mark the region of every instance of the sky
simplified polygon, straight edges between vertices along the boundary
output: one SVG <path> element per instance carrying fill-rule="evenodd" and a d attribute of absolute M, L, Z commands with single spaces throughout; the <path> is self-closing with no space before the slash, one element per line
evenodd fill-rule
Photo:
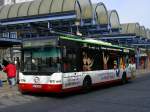
<path fill-rule="evenodd" d="M 108 11 L 109 10 L 116 9 L 119 15 L 120 21 L 122 23 L 132 23 L 139 22 L 141 26 L 144 25 L 145 27 L 150 29 L 150 0 L 90 0 L 94 3 L 103 2 L 105 5 Z"/>

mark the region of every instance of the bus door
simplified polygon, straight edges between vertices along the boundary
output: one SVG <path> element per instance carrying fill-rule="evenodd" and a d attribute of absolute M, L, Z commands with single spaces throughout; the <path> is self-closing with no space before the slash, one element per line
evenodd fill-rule
<path fill-rule="evenodd" d="M 78 60 L 79 56 L 77 56 L 81 53 L 76 52 L 79 50 L 76 48 L 67 47 L 63 49 L 63 57 L 62 62 L 63 68 L 62 66 L 63 70 L 63 89 L 66 89 L 80 86 L 82 84 L 81 80 L 82 72 L 79 72 Z"/>

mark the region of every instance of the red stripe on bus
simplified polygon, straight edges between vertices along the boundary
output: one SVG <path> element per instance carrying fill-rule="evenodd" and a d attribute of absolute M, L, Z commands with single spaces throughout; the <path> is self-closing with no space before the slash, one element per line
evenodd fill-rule
<path fill-rule="evenodd" d="M 48 93 L 52 92 L 57 93 L 62 92 L 62 84 L 24 84 L 22 83 L 21 85 L 21 83 L 17 86 L 19 86 L 19 90 L 22 92 L 26 92 L 41 93 L 45 92 L 47 93 L 50 92 Z"/>

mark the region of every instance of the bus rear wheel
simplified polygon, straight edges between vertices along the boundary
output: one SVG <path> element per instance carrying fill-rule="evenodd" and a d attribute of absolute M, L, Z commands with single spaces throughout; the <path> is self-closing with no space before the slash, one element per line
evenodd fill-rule
<path fill-rule="evenodd" d="M 91 90 L 92 82 L 90 76 L 86 76 L 83 81 L 83 91 L 86 92 L 90 91 Z"/>

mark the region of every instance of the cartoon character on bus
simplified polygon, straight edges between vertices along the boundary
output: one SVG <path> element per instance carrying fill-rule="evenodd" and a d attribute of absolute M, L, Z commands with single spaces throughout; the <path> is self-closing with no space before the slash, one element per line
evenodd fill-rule
<path fill-rule="evenodd" d="M 87 53 L 83 52 L 83 71 L 91 71 L 93 69 L 91 68 L 93 65 L 94 60 L 87 55 Z"/>
<path fill-rule="evenodd" d="M 103 54 L 103 60 L 104 66 L 104 70 L 107 70 L 108 68 L 107 64 L 109 59 L 109 56 L 107 56 L 103 53 L 105 52 L 101 53 Z"/>
<path fill-rule="evenodd" d="M 116 73 L 116 76 L 119 77 L 120 72 L 120 68 L 119 70 L 117 60 L 114 60 L 114 69 Z"/>

